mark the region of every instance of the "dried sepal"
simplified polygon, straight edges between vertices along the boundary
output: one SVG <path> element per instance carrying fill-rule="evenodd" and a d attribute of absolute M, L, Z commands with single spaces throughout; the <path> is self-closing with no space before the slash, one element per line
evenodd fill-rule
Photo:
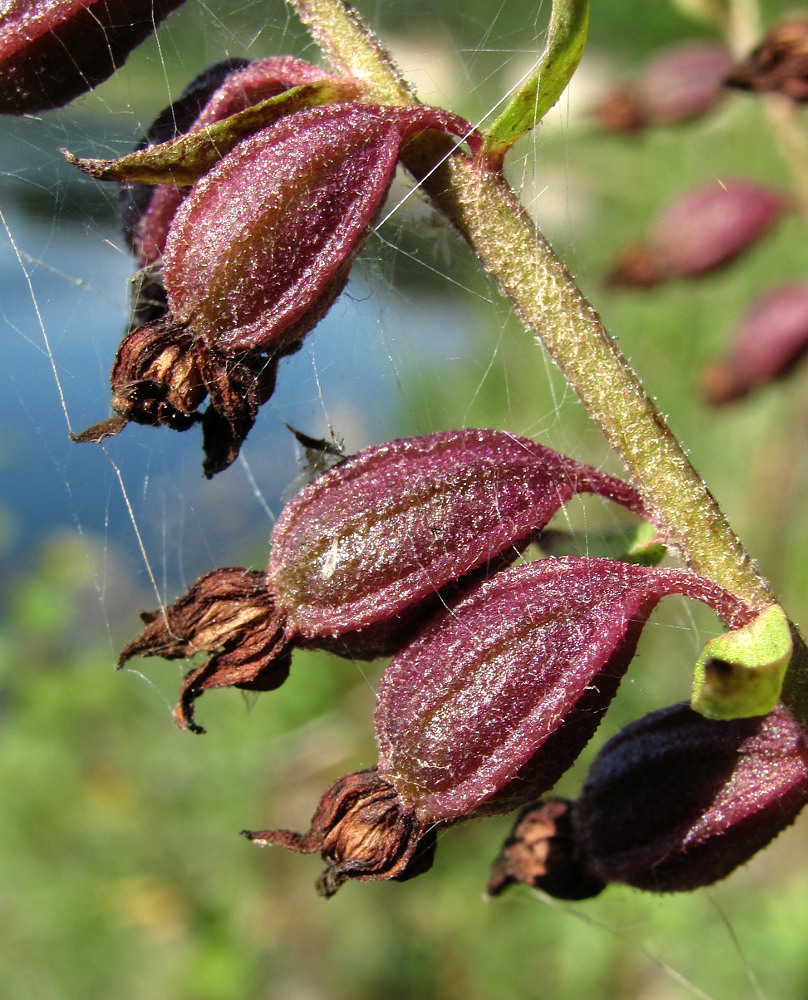
<path fill-rule="evenodd" d="M 556 898 L 568 900 L 579 900 L 595 897 L 605 888 L 606 882 L 590 873 L 577 857 L 572 820 L 571 801 L 552 799 L 532 804 L 522 810 L 491 869 L 486 891 L 489 897 L 496 897 L 513 883 L 521 883 L 543 891 Z"/>
<path fill-rule="evenodd" d="M 225 383 L 232 364 L 250 365 L 254 356 L 261 356 L 259 367 L 274 365 L 278 358 L 298 349 L 304 336 L 322 317 L 346 284 L 351 264 L 364 243 L 391 183 L 402 141 L 426 129 L 444 130 L 466 140 L 473 150 L 480 151 L 481 138 L 463 119 L 438 109 L 419 106 L 391 107 L 346 103 L 297 112 L 241 142 L 196 184 L 174 215 L 164 248 L 163 265 L 168 311 L 160 320 L 161 330 L 174 328 L 190 336 L 190 363 L 201 369 L 212 359 L 225 359 L 205 379 L 214 412 L 227 419 L 229 442 L 214 455 L 207 451 L 206 472 L 210 476 L 232 462 L 252 422 L 224 413 L 219 401 L 242 393 L 242 386 L 231 392 Z M 117 416 L 151 425 L 155 406 L 162 402 L 163 390 L 146 381 L 134 386 L 126 382 L 127 409 L 116 409 Z M 113 378 L 113 408 L 117 407 L 122 388 Z M 266 398 L 265 385 L 253 395 L 258 404 Z M 131 354 L 126 338 L 118 354 Z M 80 440 L 93 440 L 89 431 Z M 129 337 L 144 336 L 137 329 Z M 218 394 L 209 389 L 216 381 Z"/>
<path fill-rule="evenodd" d="M 745 862 L 794 821 L 808 798 L 808 749 L 802 731 L 783 704 L 763 717 L 726 721 L 707 720 L 684 705 L 677 705 L 632 723 L 605 745 L 591 767 L 574 813 L 578 852 L 591 872 L 608 882 L 624 882 L 639 888 L 658 892 L 687 891 L 719 881 Z"/>
<path fill-rule="evenodd" d="M 462 430 L 403 440 L 366 449 L 310 482 L 284 509 L 273 531 L 269 567 L 253 599 L 266 604 L 283 624 L 285 650 L 294 643 L 324 647 L 342 655 L 368 659 L 394 652 L 452 593 L 460 581 L 467 586 L 478 576 L 487 576 L 515 557 L 566 501 L 579 492 L 594 492 L 642 514 L 642 499 L 628 484 L 526 439 L 490 430 Z M 206 574 L 169 612 L 162 632 L 162 616 L 154 616 L 152 627 L 125 649 L 122 662 L 134 655 L 163 655 L 168 645 L 178 657 L 200 650 L 194 615 L 209 616 L 210 597 L 218 597 L 216 572 L 226 581 L 241 571 L 229 569 Z M 204 673 L 205 687 L 199 687 L 199 674 L 183 687 L 181 718 L 193 729 L 192 699 L 209 687 L 262 682 L 264 672 L 275 670 L 268 661 L 248 660 L 256 672 L 249 678 L 243 669 L 237 678 L 216 659 Z M 245 640 L 241 622 L 227 649 Z M 257 618 L 259 632 L 266 625 Z"/>
<path fill-rule="evenodd" d="M 173 10 L 181 5 L 182 0 L 15 0 L 4 4 L 0 21 L 0 113 L 21 115 L 43 111 L 62 106 L 108 78 L 123 64 L 130 52 L 154 31 L 159 23 Z"/>
<path fill-rule="evenodd" d="M 303 854 L 320 853 L 329 866 L 317 884 L 319 894 L 330 898 L 347 879 L 363 881 L 382 879 L 404 881 L 430 869 L 434 857 L 435 833 L 424 830 L 412 812 L 403 808 L 394 787 L 372 769 L 351 774 L 335 782 L 322 797 L 307 833 L 301 834 L 286 830 L 242 831 L 243 835 L 260 846 L 277 845 Z"/>
<path fill-rule="evenodd" d="M 808 101 L 808 21 L 803 17 L 792 17 L 770 31 L 748 57 L 733 69 L 726 79 L 726 85 L 744 90 L 781 93 L 799 102 Z"/>

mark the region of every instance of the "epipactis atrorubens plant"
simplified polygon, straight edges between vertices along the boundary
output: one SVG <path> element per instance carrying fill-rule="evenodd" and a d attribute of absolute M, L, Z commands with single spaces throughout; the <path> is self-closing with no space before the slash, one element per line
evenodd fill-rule
<path fill-rule="evenodd" d="M 111 376 L 113 417 L 77 436 L 84 442 L 116 434 L 129 420 L 184 430 L 201 421 L 207 476 L 230 465 L 274 386 L 279 359 L 295 350 L 337 297 L 380 211 L 400 158 L 463 233 L 545 343 L 640 483 L 641 490 L 522 438 L 492 430 L 446 432 L 369 448 L 317 478 L 286 506 L 274 530 L 267 570 L 219 569 L 205 575 L 168 609 L 142 615 L 145 628 L 120 656 L 209 657 L 185 676 L 175 719 L 195 731 L 194 701 L 210 687 L 273 690 L 286 679 L 294 647 L 320 647 L 353 658 L 393 657 L 381 680 L 375 719 L 378 764 L 337 780 L 323 796 L 307 832 L 246 832 L 250 840 L 323 855 L 328 865 L 319 889 L 329 896 L 347 879 L 407 879 L 431 866 L 438 830 L 467 818 L 526 807 L 491 876 L 490 893 L 519 880 L 567 898 L 586 898 L 613 880 L 657 890 L 690 889 L 727 875 L 795 817 L 808 795 L 808 754 L 792 687 L 782 688 L 792 649 L 790 629 L 678 445 L 572 281 L 518 206 L 500 173 L 506 152 L 556 102 L 580 59 L 587 31 L 587 0 L 554 0 L 546 50 L 495 122 L 482 134 L 451 112 L 418 104 L 377 41 L 340 0 L 292 0 L 334 64 L 333 75 L 293 57 L 219 63 L 196 79 L 129 156 L 113 161 L 70 159 L 93 176 L 123 184 L 124 229 L 143 276 L 134 300 L 133 326 L 119 347 Z M 662 596 L 682 594 L 708 604 L 732 630 L 708 644 L 697 667 L 691 707 L 677 707 L 636 722 L 603 748 L 576 803 L 540 800 L 589 742 L 633 657 L 642 628 Z M 20 0 L 0 22 L 0 85 L 9 114 L 67 102 L 85 86 L 60 77 L 54 49 L 70 41 L 77 71 L 88 86 L 104 77 L 81 26 L 102 11 L 114 62 L 143 36 L 124 32 L 116 4 Z M 780 193 L 742 181 L 695 192 L 674 205 L 653 230 L 640 282 L 689 277 L 729 262 L 774 224 L 789 205 Z M 548 558 L 511 567 L 564 503 L 582 491 L 604 497 L 639 515 L 695 569 L 704 563 L 710 574 L 592 557 Z M 717 102 L 727 53 L 689 50 L 655 66 L 639 87 L 645 124 L 662 124 L 705 113 Z M 699 75 L 660 111 L 659 84 L 681 75 Z M 531 254 L 530 275 L 511 265 L 523 243 Z M 155 7 L 155 21 L 178 3 Z"/>

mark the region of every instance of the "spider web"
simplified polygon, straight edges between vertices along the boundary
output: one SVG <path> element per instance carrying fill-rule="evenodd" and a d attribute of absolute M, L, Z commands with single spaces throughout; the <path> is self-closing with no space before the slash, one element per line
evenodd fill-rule
<path fill-rule="evenodd" d="M 61 146 L 88 157 L 127 153 L 155 116 L 205 64 L 226 56 L 255 57 L 287 51 L 317 59 L 301 28 L 280 3 L 190 4 L 137 52 L 119 76 L 60 113 L 1 123 L 0 210 L 0 316 L 3 328 L 2 493 L 6 526 L 6 567 L 13 586 L 30 578 L 30 567 L 48 551 L 83 564 L 63 571 L 67 591 L 76 573 L 84 581 L 76 642 L 103 647 L 110 664 L 137 627 L 136 610 L 168 603 L 206 570 L 223 565 L 264 565 L 274 519 L 307 472 L 301 448 L 286 426 L 342 443 L 349 454 L 375 442 L 452 427 L 491 425 L 540 440 L 567 454 L 619 473 L 620 467 L 554 368 L 535 346 L 453 232 L 401 177 L 344 294 L 294 357 L 282 361 L 276 393 L 263 408 L 236 464 L 209 483 L 202 478 L 199 430 L 180 434 L 133 425 L 102 446 L 75 446 L 66 436 L 107 416 L 109 368 L 128 315 L 127 288 L 133 265 L 117 225 L 114 191 L 77 176 L 56 152 Z M 434 934 L 446 943 L 450 971 L 466 951 L 463 996 L 491 995 L 490 932 L 509 971 L 496 996 L 663 998 L 784 996 L 754 936 L 754 912 L 740 887 L 660 900 L 615 889 L 593 903 L 565 907 L 519 892 L 485 909 L 485 928 L 467 912 L 475 906 L 487 862 L 507 828 L 492 821 L 441 838 L 457 880 L 440 882 L 443 903 L 471 897 L 454 917 L 440 916 Z M 310 719 L 292 705 L 303 685 L 315 685 L 332 666 L 302 658 L 286 692 L 264 696 L 246 728 L 243 700 L 216 722 L 227 735 L 214 746 L 248 782 L 267 782 L 262 761 L 270 754 L 273 793 L 283 790 L 290 808 L 272 803 L 277 823 L 304 824 L 316 799 L 314 788 L 344 764 L 367 767 L 376 666 L 343 664 Z M 461 15 L 411 0 L 406 18 L 393 18 L 389 4 L 363 8 L 425 100 L 481 122 L 529 67 L 542 47 L 547 5 L 520 22 L 505 5 L 477 2 Z M 582 247 L 598 192 L 586 189 L 570 166 L 580 103 L 599 81 L 596 55 L 541 131 L 511 153 L 508 174 L 543 227 L 587 286 L 592 259 Z M 356 954 L 333 927 L 346 919 L 349 936 L 367 934 L 377 919 L 387 921 L 386 954 L 403 963 L 421 953 L 425 990 L 438 998 L 458 996 L 419 923 L 436 903 L 429 875 L 409 886 L 400 914 L 389 886 L 359 886 L 335 922 L 337 903 L 304 909 L 308 931 L 346 951 L 344 962 L 328 961 L 326 974 L 349 983 Z M 717 624 L 674 600 L 671 609 L 654 619 L 642 661 L 667 657 L 671 674 L 628 679 L 629 698 L 615 706 L 603 728 L 608 736 L 632 716 L 686 696 L 687 667 Z M 97 892 L 99 879 L 124 891 L 117 928 L 158 943 L 191 937 L 188 903 L 166 889 L 172 880 L 142 865 L 135 873 L 85 868 L 82 878 Z M 326 983 L 302 959 L 306 946 L 289 944 L 299 963 L 285 964 L 253 928 L 245 943 L 265 978 L 238 994 L 221 987 L 211 997 L 321 995 Z M 129 674 L 150 726 L 166 725 L 181 669 L 146 663 Z M 592 499 L 572 504 L 556 523 L 580 552 L 595 551 L 599 531 L 625 523 L 618 512 Z M 200 873 L 214 900 L 221 889 L 211 885 L 231 828 L 252 820 L 243 815 L 203 831 L 204 846 L 174 861 Z M 202 757 L 195 793 L 207 802 L 210 771 L 223 799 L 229 768 L 192 740 L 171 744 L 172 759 Z M 279 870 L 288 894 L 309 892 L 300 858 Z M 266 918 L 267 936 L 274 925 L 267 906 L 245 889 L 251 912 L 235 904 L 241 924 Z M 386 983 L 384 973 L 359 969 L 354 997 Z M 388 941 L 402 928 L 422 942 L 399 954 Z M 171 979 L 170 963 L 161 963 L 149 981 L 157 996 Z M 103 978 L 85 973 L 83 995 L 101 995 Z M 43 994 L 58 996 L 58 975 L 42 974 Z M 509 944 L 517 933 L 535 943 L 530 953 Z M 203 702 L 213 731 L 214 695 Z M 276 697 L 281 723 L 268 722 Z M 563 786 L 573 795 L 580 769 Z M 754 890 L 762 875 L 739 880 Z M 59 549 L 66 534 L 81 544 Z"/>

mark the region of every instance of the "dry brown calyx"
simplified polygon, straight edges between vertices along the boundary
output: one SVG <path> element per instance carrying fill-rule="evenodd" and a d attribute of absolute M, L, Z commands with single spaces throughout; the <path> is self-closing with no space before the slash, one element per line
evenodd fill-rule
<path fill-rule="evenodd" d="M 142 613 L 141 618 L 147 627 L 123 650 L 118 662 L 119 669 L 133 656 L 158 656 L 168 659 L 188 658 L 199 652 L 212 654 L 208 662 L 186 674 L 174 717 L 178 726 L 197 732 L 204 732 L 193 720 L 193 701 L 205 690 L 212 687 L 231 686 L 264 691 L 278 687 L 288 676 L 290 655 L 284 636 L 284 616 L 279 613 L 265 583 L 265 573 L 239 568 L 227 568 L 213 571 L 200 578 L 183 598 L 164 611 Z"/>
<path fill-rule="evenodd" d="M 572 803 L 565 800 L 547 800 L 527 807 L 520 814 L 511 833 L 492 867 L 486 893 L 491 897 L 498 895 L 511 884 L 518 882 L 546 891 L 555 898 L 577 900 L 595 897 L 605 888 L 605 882 L 588 872 L 576 856 L 574 833 L 572 823 Z"/>
<path fill-rule="evenodd" d="M 395 788 L 377 773 L 376 768 L 351 774 L 336 781 L 322 797 L 308 832 L 302 835 L 288 830 L 242 831 L 243 835 L 260 846 L 277 845 L 304 854 L 320 852 L 329 865 L 316 885 L 324 897 L 331 897 L 348 878 L 363 881 L 392 879 L 403 881 L 422 873 L 431 867 L 435 846 L 435 830 L 425 831 L 401 800 Z"/>
<path fill-rule="evenodd" d="M 177 430 L 186 430 L 200 419 L 197 409 L 206 394 L 193 337 L 189 334 L 161 319 L 129 332 L 118 349 L 110 380 L 114 417 L 96 424 L 73 438 L 80 442 L 97 441 L 117 433 L 130 421 L 150 425 L 162 424 Z"/>

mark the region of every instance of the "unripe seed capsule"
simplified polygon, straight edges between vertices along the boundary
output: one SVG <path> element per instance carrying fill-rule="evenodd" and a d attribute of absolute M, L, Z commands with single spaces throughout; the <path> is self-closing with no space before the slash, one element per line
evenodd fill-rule
<path fill-rule="evenodd" d="M 720 404 L 739 399 L 757 387 L 786 376 L 808 351 L 808 282 L 795 282 L 769 291 L 755 302 L 741 319 L 726 357 L 708 366 L 702 376 L 702 386 L 710 403 Z"/>
<path fill-rule="evenodd" d="M 134 654 L 186 659 L 202 649 L 214 656 L 185 679 L 178 721 L 192 728 L 193 699 L 207 688 L 236 685 L 264 689 L 275 670 L 276 660 L 295 643 L 324 646 L 342 654 L 370 658 L 392 652 L 447 598 L 446 588 L 473 573 L 488 574 L 513 558 L 546 524 L 563 503 L 579 492 L 593 492 L 643 514 L 641 497 L 625 483 L 528 440 L 493 430 L 465 430 L 440 433 L 368 448 L 310 482 L 284 509 L 273 531 L 269 564 L 265 575 L 240 569 L 221 569 L 205 575 L 163 615 L 157 612 L 144 615 L 148 627 L 122 652 L 121 665 Z M 253 608 L 255 625 L 241 616 Z M 236 622 L 231 607 L 240 609 Z M 241 650 L 250 644 L 249 657 Z"/>
<path fill-rule="evenodd" d="M 193 378 L 200 380 L 211 400 L 204 423 L 205 473 L 210 476 L 232 464 L 274 379 L 255 380 L 254 373 L 266 365 L 273 375 L 279 357 L 297 351 L 305 335 L 325 314 L 346 284 L 351 264 L 367 238 L 394 175 L 401 143 L 413 134 L 433 128 L 463 138 L 475 153 L 481 150 L 481 136 L 462 118 L 440 109 L 421 106 L 390 107 L 343 102 L 296 112 L 242 141 L 195 185 L 174 216 L 165 244 L 164 276 L 169 312 L 159 320 L 161 334 L 173 330 L 187 339 Z M 168 391 L 181 398 L 190 365 L 164 364 L 162 382 L 142 379 L 136 341 L 131 334 L 119 346 L 111 380 L 113 417 L 77 435 L 78 441 L 94 441 L 118 432 L 129 421 L 183 428 L 200 419 L 195 406 L 177 415 L 156 407 Z"/>
<path fill-rule="evenodd" d="M 739 255 L 765 234 L 781 217 L 787 206 L 786 197 L 779 192 L 747 180 L 738 179 L 711 183 L 689 191 L 672 202 L 654 222 L 647 245 L 631 248 L 622 255 L 609 278 L 610 284 L 631 287 L 647 287 L 672 278 L 688 278 L 720 268 Z"/>
<path fill-rule="evenodd" d="M 727 592 L 692 574 L 590 558 L 546 559 L 498 573 L 471 589 L 433 617 L 413 641 L 394 658 L 381 679 L 375 721 L 380 754 L 377 768 L 341 779 L 324 794 L 307 835 L 277 829 L 246 834 L 261 845 L 277 844 L 306 853 L 320 851 L 330 866 L 319 885 L 328 896 L 349 877 L 361 880 L 409 877 L 423 839 L 438 828 L 473 816 L 518 808 L 552 786 L 575 759 L 594 733 L 635 651 L 642 626 L 662 596 L 678 592 L 704 600 L 737 626 L 750 612 Z M 350 803 L 344 801 L 345 787 L 352 789 Z"/>
<path fill-rule="evenodd" d="M 0 113 L 21 115 L 60 107 L 105 80 L 121 66 L 131 51 L 153 32 L 158 24 L 173 10 L 181 5 L 182 0 L 14 0 L 4 4 L 0 18 Z"/>
<path fill-rule="evenodd" d="M 692 890 L 726 877 L 792 823 L 808 799 L 808 747 L 798 725 L 782 704 L 766 716 L 730 721 L 711 721 L 692 711 L 688 705 L 677 705 L 630 724 L 605 745 L 591 767 L 574 813 L 578 853 L 591 873 L 605 881 L 625 882 L 642 889 L 664 892 Z"/>

